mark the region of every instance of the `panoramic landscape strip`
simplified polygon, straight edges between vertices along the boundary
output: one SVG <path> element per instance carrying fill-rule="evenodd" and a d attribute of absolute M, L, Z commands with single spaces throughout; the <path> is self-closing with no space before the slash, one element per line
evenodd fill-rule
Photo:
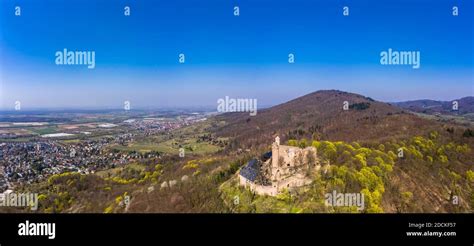
<path fill-rule="evenodd" d="M 0 39 L 0 213 L 268 213 L 472 213 L 474 206 L 474 152 L 473 41 L 472 2 L 468 1 L 348 1 L 344 3 L 329 1 L 181 1 L 165 2 L 59 1 L 2 1 L 0 13 L 1 32 Z M 27 220 L 23 227 L 35 226 Z"/>

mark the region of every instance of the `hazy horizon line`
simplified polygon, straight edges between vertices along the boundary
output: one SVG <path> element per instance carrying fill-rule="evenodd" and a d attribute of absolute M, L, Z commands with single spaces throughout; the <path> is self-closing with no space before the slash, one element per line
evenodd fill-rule
<path fill-rule="evenodd" d="M 0 107 L 0 113 L 7 112 L 15 112 L 19 113 L 24 112 L 49 111 L 55 112 L 60 111 L 122 111 L 127 112 L 123 108 L 109 105 L 110 106 L 73 106 L 33 107 L 25 107 L 20 110 L 15 110 L 14 107 L 4 108 L 6 107 Z M 131 107 L 130 111 L 165 111 L 172 110 L 177 111 L 181 110 L 192 111 L 217 112 L 217 105 L 194 105 L 192 106 L 137 106 Z M 468 95 L 448 100 L 440 100 L 428 98 L 424 98 L 408 100 L 394 101 L 390 101 L 374 100 L 379 102 L 392 104 L 410 102 L 427 100 L 441 102 L 450 102 L 455 100 L 459 100 L 465 98 L 474 97 L 473 95 Z M 300 96 L 294 98 L 280 103 L 272 104 L 260 105 L 256 108 L 260 109 L 264 109 L 280 105 L 315 92 L 312 92 L 307 94 Z M 371 98 L 373 97 L 361 95 L 362 96 Z M 355 93 L 353 94 L 360 95 Z"/>

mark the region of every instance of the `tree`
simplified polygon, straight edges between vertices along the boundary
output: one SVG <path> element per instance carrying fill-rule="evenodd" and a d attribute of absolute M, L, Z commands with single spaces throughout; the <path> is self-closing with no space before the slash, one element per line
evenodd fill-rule
<path fill-rule="evenodd" d="M 304 138 L 300 140 L 299 143 L 299 147 L 302 148 L 306 148 L 308 145 L 308 143 L 306 139 Z"/>
<path fill-rule="evenodd" d="M 414 193 L 406 191 L 408 192 L 403 192 L 400 194 L 401 202 L 401 212 L 407 211 L 407 207 L 408 208 L 410 203 L 411 203 L 413 196 L 413 194 Z"/>
<path fill-rule="evenodd" d="M 470 182 L 474 182 L 474 171 L 470 170 L 466 171 L 466 176 L 468 181 Z"/>
<path fill-rule="evenodd" d="M 294 147 L 298 146 L 298 144 L 297 140 L 291 139 L 289 140 L 288 141 L 288 145 L 291 146 L 296 146 Z"/>

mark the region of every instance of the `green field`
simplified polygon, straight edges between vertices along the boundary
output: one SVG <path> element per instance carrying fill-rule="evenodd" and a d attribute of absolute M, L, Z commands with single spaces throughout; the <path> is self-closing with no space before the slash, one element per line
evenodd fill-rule
<path fill-rule="evenodd" d="M 133 169 L 140 172 L 145 170 L 145 166 L 141 165 L 137 163 L 131 163 L 125 166 L 117 167 L 105 170 L 102 170 L 95 173 L 95 175 L 96 175 L 103 178 L 113 177 L 119 175 L 122 170 L 124 170 L 124 168 Z"/>
<path fill-rule="evenodd" d="M 150 142 L 149 140 L 145 140 L 132 143 L 127 146 L 114 145 L 110 148 L 122 151 L 134 151 L 142 153 L 150 152 L 154 151 L 159 152 L 171 154 L 178 154 L 180 146 L 185 149 L 185 153 L 200 154 L 214 153 L 220 149 L 219 147 L 205 142 L 196 143 L 196 139 L 188 139 L 177 141 L 172 139 L 167 141 L 159 142 Z"/>
<path fill-rule="evenodd" d="M 218 146 L 204 141 L 198 142 L 198 137 L 208 133 L 206 129 L 210 126 L 210 122 L 203 122 L 176 130 L 169 134 L 164 134 L 142 139 L 139 139 L 125 146 L 115 145 L 110 147 L 113 149 L 123 151 L 134 151 L 142 153 L 155 151 L 170 154 L 179 154 L 179 150 L 181 147 L 185 149 L 185 154 L 193 154 L 200 155 L 214 153 L 222 149 Z M 224 141 L 227 139 L 218 139 Z"/>
<path fill-rule="evenodd" d="M 40 135 L 56 133 L 58 132 L 58 130 L 57 126 L 51 126 L 47 127 L 36 127 L 32 129 L 31 130 L 36 133 Z"/>

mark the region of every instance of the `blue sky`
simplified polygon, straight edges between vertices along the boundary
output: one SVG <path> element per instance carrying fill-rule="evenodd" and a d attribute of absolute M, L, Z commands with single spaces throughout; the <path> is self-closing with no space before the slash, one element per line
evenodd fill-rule
<path fill-rule="evenodd" d="M 257 0 L 185 0 L 163 1 L 141 0 L 126 1 L 116 0 L 1 0 L 0 5 L 0 108 L 13 108 L 15 100 L 20 100 L 24 108 L 53 107 L 121 107 L 124 100 L 129 100 L 133 107 L 158 107 L 215 106 L 219 97 L 257 98 L 260 106 L 277 104 L 320 89 L 336 89 L 358 93 L 383 101 L 397 101 L 428 98 L 446 100 L 473 95 L 474 77 L 473 2 L 455 0 L 350 0 L 287 0 L 283 1 Z M 381 66 L 379 53 L 390 48 L 402 51 L 421 51 L 421 69 L 413 69 L 409 66 Z M 55 64 L 55 52 L 65 49 L 72 50 L 96 51 L 96 69 L 88 69 L 84 66 L 59 66 Z M 177 57 L 181 53 L 186 54 L 186 64 L 180 64 Z M 290 65 L 287 61 L 289 52 L 295 54 L 295 63 Z M 124 6 L 131 6 L 131 16 L 123 16 Z M 452 6 L 459 6 L 459 16 L 451 16 Z M 233 16 L 233 6 L 240 6 L 240 17 Z M 21 6 L 21 17 L 14 15 L 14 6 Z M 342 16 L 342 6 L 349 6 L 349 16 Z"/>

